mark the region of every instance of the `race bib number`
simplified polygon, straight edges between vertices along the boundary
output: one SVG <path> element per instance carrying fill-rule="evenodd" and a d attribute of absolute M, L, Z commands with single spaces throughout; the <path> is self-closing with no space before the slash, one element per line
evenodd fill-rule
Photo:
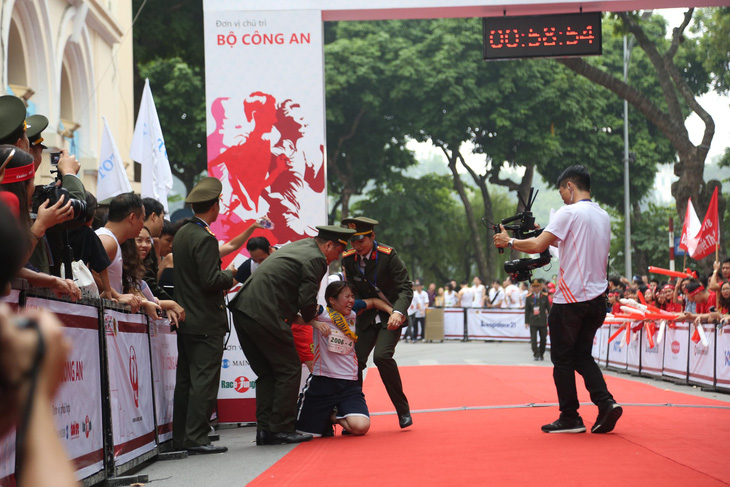
<path fill-rule="evenodd" d="M 350 354 L 354 347 L 354 342 L 338 329 L 333 329 L 328 337 L 327 348 L 330 352 L 341 354 Z"/>
<path fill-rule="evenodd" d="M 539 316 L 540 312 L 540 310 L 536 308 L 537 309 L 533 309 L 533 313 L 535 316 Z"/>

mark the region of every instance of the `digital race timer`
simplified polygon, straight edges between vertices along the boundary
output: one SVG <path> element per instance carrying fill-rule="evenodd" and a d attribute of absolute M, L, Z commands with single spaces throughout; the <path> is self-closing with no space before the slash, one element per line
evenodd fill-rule
<path fill-rule="evenodd" d="M 492 17 L 483 18 L 483 30 L 484 60 L 492 60 L 537 57 L 552 57 L 600 55 L 602 51 L 601 11 L 583 14 L 567 14 L 538 16 Z"/>

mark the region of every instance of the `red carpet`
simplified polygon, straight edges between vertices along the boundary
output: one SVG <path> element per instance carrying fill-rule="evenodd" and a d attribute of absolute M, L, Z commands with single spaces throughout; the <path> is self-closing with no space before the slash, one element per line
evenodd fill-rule
<path fill-rule="evenodd" d="M 725 454 L 730 434 L 730 404 L 669 391 L 623 378 L 606 377 L 609 389 L 625 409 L 614 433 L 603 435 L 582 434 L 550 435 L 540 432 L 540 426 L 557 418 L 558 412 L 550 367 L 468 366 L 422 366 L 400 368 L 413 413 L 414 425 L 406 430 L 399 430 L 395 414 L 377 415 L 393 410 L 376 369 L 369 369 L 364 391 L 372 416 L 371 430 L 363 437 L 338 436 L 301 444 L 249 485 L 316 486 L 344 485 L 353 486 L 452 486 L 456 485 L 603 486 L 730 485 L 730 463 Z M 587 404 L 580 409 L 588 430 L 595 419 L 596 407 Z M 423 411 L 449 408 L 477 408 L 442 411 Z M 581 402 L 589 402 L 588 394 L 582 391 Z M 514 407 L 528 404 L 544 405 L 540 407 Z"/>

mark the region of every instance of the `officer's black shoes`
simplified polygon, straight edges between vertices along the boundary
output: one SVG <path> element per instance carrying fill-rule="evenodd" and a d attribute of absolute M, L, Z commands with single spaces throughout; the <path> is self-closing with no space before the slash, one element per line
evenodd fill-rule
<path fill-rule="evenodd" d="M 542 426 L 542 431 L 548 433 L 583 433 L 587 431 L 581 418 L 579 417 L 573 420 L 559 419 L 552 423 Z"/>
<path fill-rule="evenodd" d="M 413 422 L 412 418 L 409 412 L 398 416 L 400 428 L 402 429 L 410 426 L 414 423 Z"/>
<path fill-rule="evenodd" d="M 334 437 L 335 435 L 334 428 L 332 424 L 325 426 L 321 436 L 324 438 L 327 437 Z"/>
<path fill-rule="evenodd" d="M 270 434 L 270 432 L 265 430 L 257 430 L 256 435 L 256 445 L 260 446 L 262 445 L 266 445 Z"/>
<path fill-rule="evenodd" d="M 270 445 L 291 444 L 304 442 L 309 441 L 314 437 L 310 434 L 290 433 L 280 432 L 274 433 L 270 432 L 267 440 L 266 445 Z"/>
<path fill-rule="evenodd" d="M 622 414 L 622 407 L 615 402 L 612 401 L 599 406 L 599 412 L 595 423 L 591 429 L 591 433 L 607 433 L 612 431 Z"/>
<path fill-rule="evenodd" d="M 187 449 L 189 455 L 212 454 L 223 453 L 228 451 L 228 448 L 223 446 L 205 445 L 198 446 L 192 447 Z"/>

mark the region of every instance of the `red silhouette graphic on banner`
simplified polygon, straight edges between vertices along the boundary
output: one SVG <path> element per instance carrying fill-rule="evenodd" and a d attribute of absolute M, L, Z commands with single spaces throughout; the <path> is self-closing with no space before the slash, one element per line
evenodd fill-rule
<path fill-rule="evenodd" d="M 219 240 L 228 240 L 244 230 L 256 219 L 266 215 L 275 225 L 265 236 L 273 243 L 284 243 L 315 235 L 315 226 L 322 223 L 322 215 L 315 214 L 314 208 L 321 208 L 321 200 L 325 187 L 324 162 L 324 147 L 307 135 L 307 124 L 300 105 L 289 99 L 278 103 L 272 95 L 261 92 L 254 92 L 241 102 L 228 97 L 217 98 L 211 105 L 211 113 L 217 127 L 207 138 L 209 175 L 219 178 L 223 183 L 221 214 L 212 227 Z"/>
<path fill-rule="evenodd" d="M 131 385 L 133 392 L 133 396 L 136 408 L 139 408 L 139 394 L 138 371 L 137 360 L 136 356 L 136 352 L 133 346 L 130 346 L 129 372 L 129 376 Z"/>

